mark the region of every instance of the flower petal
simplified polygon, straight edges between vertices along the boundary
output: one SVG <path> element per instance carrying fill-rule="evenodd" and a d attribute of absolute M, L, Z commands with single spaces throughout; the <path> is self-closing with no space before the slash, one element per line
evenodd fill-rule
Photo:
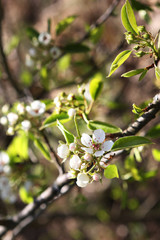
<path fill-rule="evenodd" d="M 106 152 L 106 151 L 110 151 L 114 143 L 112 140 L 108 140 L 110 141 L 105 141 L 102 145 L 102 147 L 101 145 L 102 150 Z"/>
<path fill-rule="evenodd" d="M 96 151 L 94 154 L 94 156 L 98 157 L 103 155 L 104 153 L 104 151 L 100 150 L 102 151 Z"/>
<path fill-rule="evenodd" d="M 81 139 L 82 144 L 86 146 L 87 147 L 91 147 L 92 145 L 92 139 L 88 134 L 84 133 L 83 132 Z"/>
<path fill-rule="evenodd" d="M 94 142 L 98 143 L 102 143 L 105 139 L 105 133 L 102 129 L 98 129 L 94 131 L 93 134 L 93 138 Z"/>
<path fill-rule="evenodd" d="M 81 149 L 82 149 L 86 152 L 92 154 L 93 153 L 93 149 L 89 148 L 81 147 Z"/>

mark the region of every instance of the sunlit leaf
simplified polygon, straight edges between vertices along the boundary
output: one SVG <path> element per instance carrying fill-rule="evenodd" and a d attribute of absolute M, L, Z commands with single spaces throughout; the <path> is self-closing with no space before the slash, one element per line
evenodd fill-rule
<path fill-rule="evenodd" d="M 59 59 L 57 63 L 57 64 L 59 71 L 63 71 L 69 68 L 71 60 L 71 56 L 68 54 L 66 54 L 66 55 Z"/>
<path fill-rule="evenodd" d="M 156 161 L 160 162 L 160 150 L 156 149 L 152 149 L 152 154 L 154 158 Z"/>
<path fill-rule="evenodd" d="M 133 10 L 128 0 L 127 0 L 125 4 L 123 6 L 121 11 L 121 15 L 122 23 L 126 30 L 136 35 L 137 35 L 138 31 L 137 25 Z"/>
<path fill-rule="evenodd" d="M 90 120 L 87 125 L 88 128 L 92 130 L 101 129 L 105 132 L 108 133 L 114 133 L 121 132 L 121 129 L 120 128 L 110 124 L 104 122 L 98 121 L 94 121 Z"/>
<path fill-rule="evenodd" d="M 62 33 L 65 29 L 73 23 L 77 16 L 73 15 L 74 16 L 70 16 L 64 19 L 57 24 L 56 29 L 56 35 L 58 35 Z"/>
<path fill-rule="evenodd" d="M 131 77 L 139 74 L 145 71 L 143 70 L 145 69 L 135 69 L 137 70 L 132 70 L 121 75 L 121 77 Z"/>
<path fill-rule="evenodd" d="M 104 172 L 104 176 L 109 179 L 115 178 L 119 178 L 118 169 L 117 171 L 117 166 L 115 165 L 111 165 L 107 166 L 107 167 Z"/>
<path fill-rule="evenodd" d="M 73 141 L 74 143 L 74 135 L 67 130 L 60 122 L 61 121 L 57 120 L 57 125 L 60 130 L 64 136 L 65 139 L 68 144 L 72 143 Z"/>
<path fill-rule="evenodd" d="M 120 138 L 114 142 L 114 145 L 113 145 L 111 150 L 114 151 L 120 150 L 123 149 L 131 148 L 140 146 L 148 144 L 149 144 L 153 143 L 148 139 L 144 137 L 138 136 L 127 136 L 129 137 L 124 137 Z"/>
<path fill-rule="evenodd" d="M 51 158 L 48 148 L 46 144 L 40 140 L 36 138 L 35 137 L 34 142 L 35 146 L 39 149 L 42 154 L 47 160 L 51 160 Z"/>
<path fill-rule="evenodd" d="M 124 51 L 119 54 L 118 55 L 113 62 L 110 69 L 109 75 L 106 77 L 109 77 L 123 64 L 128 58 L 132 52 L 131 50 L 126 50 Z"/>
<path fill-rule="evenodd" d="M 159 67 L 155 67 L 155 71 L 156 79 L 159 80 L 160 80 L 160 68 Z"/>
<path fill-rule="evenodd" d="M 139 81 L 141 81 L 145 76 L 148 71 L 146 68 L 142 73 L 139 78 Z"/>
<path fill-rule="evenodd" d="M 63 112 L 62 112 L 58 114 L 52 113 L 54 114 L 52 114 L 44 121 L 42 126 L 41 129 L 43 129 L 47 127 L 51 127 L 56 125 L 57 124 L 57 120 L 61 120 L 61 122 L 64 122 L 62 123 L 69 121 L 70 119 L 67 113 Z"/>
<path fill-rule="evenodd" d="M 33 196 L 32 198 L 31 193 L 30 195 L 24 187 L 20 187 L 19 191 L 19 195 L 21 199 L 24 203 L 28 204 L 32 202 L 33 202 Z"/>
<path fill-rule="evenodd" d="M 91 81 L 89 87 L 89 91 L 91 96 L 93 100 L 96 100 L 100 93 L 102 89 L 103 83 L 102 79 L 102 75 L 100 74 L 96 74 L 92 80 Z"/>

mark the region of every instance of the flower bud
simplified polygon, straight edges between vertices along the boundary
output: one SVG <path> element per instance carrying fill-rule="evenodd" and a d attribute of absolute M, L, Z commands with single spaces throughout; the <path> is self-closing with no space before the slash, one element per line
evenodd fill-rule
<path fill-rule="evenodd" d="M 80 187 L 86 187 L 89 182 L 89 180 L 90 180 L 88 175 L 85 173 L 79 173 L 77 176 L 77 180 L 76 184 Z"/>
<path fill-rule="evenodd" d="M 84 158 L 84 160 L 89 161 L 91 161 L 93 157 L 92 156 L 91 154 L 87 153 L 85 153 Z"/>
<path fill-rule="evenodd" d="M 146 31 L 145 26 L 138 26 L 138 30 L 139 32 L 143 32 Z"/>
<path fill-rule="evenodd" d="M 95 173 L 92 177 L 94 181 L 99 181 L 101 179 L 101 175 L 97 173 Z"/>
<path fill-rule="evenodd" d="M 69 154 L 69 149 L 67 145 L 65 144 L 63 144 L 57 148 L 57 152 L 59 156 L 59 157 L 64 159 L 65 157 L 66 159 Z"/>
<path fill-rule="evenodd" d="M 3 126 L 7 125 L 8 121 L 6 116 L 4 116 L 0 118 L 0 122 Z"/>
<path fill-rule="evenodd" d="M 81 160 L 78 155 L 72 155 L 74 156 L 70 159 L 70 163 L 69 163 L 71 168 L 75 170 L 79 170 L 81 163 L 82 163 Z"/>
<path fill-rule="evenodd" d="M 16 123 L 18 119 L 18 115 L 16 113 L 10 112 L 10 114 L 9 112 L 7 116 L 9 124 L 12 126 Z"/>
<path fill-rule="evenodd" d="M 69 146 L 69 150 L 73 152 L 74 152 L 76 148 L 76 144 L 75 143 L 71 143 Z"/>
<path fill-rule="evenodd" d="M 22 128 L 24 131 L 28 131 L 31 127 L 31 122 L 29 120 L 25 120 L 21 122 Z"/>
<path fill-rule="evenodd" d="M 71 107 L 68 111 L 68 114 L 71 119 L 75 114 L 76 116 L 76 109 L 72 108 Z"/>

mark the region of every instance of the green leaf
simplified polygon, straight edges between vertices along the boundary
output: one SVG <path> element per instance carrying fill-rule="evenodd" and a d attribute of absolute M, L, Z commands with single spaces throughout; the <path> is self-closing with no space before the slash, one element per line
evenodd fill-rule
<path fill-rule="evenodd" d="M 110 69 L 109 75 L 106 77 L 109 77 L 123 64 L 128 58 L 132 52 L 131 50 L 126 50 L 124 51 L 119 54 L 118 55 L 113 62 Z"/>
<path fill-rule="evenodd" d="M 118 178 L 119 178 L 118 169 L 117 171 L 117 166 L 115 165 L 110 165 L 105 169 L 104 174 L 104 175 L 107 179 Z"/>
<path fill-rule="evenodd" d="M 51 158 L 47 145 L 45 143 L 38 139 L 34 138 L 34 143 L 35 145 L 40 151 L 47 160 L 51 160 Z"/>
<path fill-rule="evenodd" d="M 132 70 L 125 73 L 120 76 L 122 77 L 131 77 L 139 74 L 145 71 L 143 70 L 145 69 L 135 69 L 137 70 Z"/>
<path fill-rule="evenodd" d="M 57 120 L 57 125 L 60 130 L 64 136 L 65 139 L 68 144 L 72 143 L 73 141 L 74 143 L 74 135 L 67 130 L 65 128 L 60 122 L 61 121 Z"/>
<path fill-rule="evenodd" d="M 114 133 L 121 132 L 121 129 L 115 126 L 104 122 L 98 121 L 94 121 L 90 120 L 87 125 L 88 128 L 92 130 L 101 129 L 105 132 L 108 133 Z"/>
<path fill-rule="evenodd" d="M 58 69 L 60 71 L 64 71 L 69 68 L 71 61 L 71 55 L 70 54 L 66 54 L 66 55 L 60 58 L 57 63 Z"/>
<path fill-rule="evenodd" d="M 152 142 L 148 139 L 144 137 L 138 136 L 127 136 L 129 137 L 124 137 L 120 138 L 114 142 L 114 146 L 113 144 L 111 151 L 115 151 L 123 149 L 131 148 L 141 146 L 147 144 L 151 144 Z"/>
<path fill-rule="evenodd" d="M 148 71 L 146 68 L 142 73 L 139 78 L 139 81 L 141 81 L 145 76 Z"/>
<path fill-rule="evenodd" d="M 159 80 L 160 80 L 160 68 L 159 67 L 155 67 L 155 71 L 156 79 Z"/>
<path fill-rule="evenodd" d="M 19 191 L 19 195 L 21 199 L 24 203 L 28 204 L 32 202 L 33 202 L 33 196 L 32 198 L 31 194 L 28 193 L 24 187 L 20 187 Z"/>
<path fill-rule="evenodd" d="M 89 47 L 83 44 L 79 43 L 71 43 L 63 47 L 63 51 L 66 53 L 73 53 L 71 54 L 76 53 L 84 53 L 90 51 Z"/>
<path fill-rule="evenodd" d="M 24 85 L 28 87 L 31 86 L 33 78 L 32 74 L 28 71 L 24 71 L 21 73 L 21 77 L 20 75 L 21 80 L 24 84 Z"/>
<path fill-rule="evenodd" d="M 143 10 L 153 11 L 151 7 L 146 4 L 140 2 L 135 0 L 131 0 L 132 5 L 133 7 L 136 11 Z"/>
<path fill-rule="evenodd" d="M 121 10 L 121 17 L 122 23 L 125 28 L 127 31 L 132 33 L 136 35 L 137 35 L 138 31 L 137 25 L 133 10 L 130 4 L 129 5 L 129 1 L 127 0 L 125 4 L 123 6 Z"/>
<path fill-rule="evenodd" d="M 77 16 L 73 15 L 74 16 L 70 16 L 66 18 L 59 22 L 57 26 L 56 27 L 56 35 L 58 35 L 62 33 L 65 29 L 73 23 Z"/>
<path fill-rule="evenodd" d="M 152 149 L 152 153 L 155 160 L 159 162 L 160 162 L 160 150 L 156 149 Z"/>
<path fill-rule="evenodd" d="M 54 113 L 49 116 L 43 123 L 42 127 L 39 129 L 41 130 L 47 127 L 51 127 L 56 125 L 57 124 L 57 120 L 61 120 L 61 122 L 66 122 L 70 120 L 70 119 L 67 113 L 63 112 L 59 113 L 61 114 L 56 114 Z"/>
<path fill-rule="evenodd" d="M 97 73 L 91 81 L 89 87 L 89 91 L 91 96 L 94 101 L 97 99 L 102 89 L 103 83 L 102 78 L 102 74 L 98 73 L 98 75 Z"/>
<path fill-rule="evenodd" d="M 142 111 L 144 110 L 134 104 L 133 105 L 132 104 L 133 108 L 132 112 L 139 115 L 145 112 Z"/>
<path fill-rule="evenodd" d="M 146 135 L 147 137 L 154 138 L 159 138 L 160 136 L 160 124 L 157 124 L 157 125 L 153 127 L 150 129 L 149 130 Z"/>
<path fill-rule="evenodd" d="M 26 29 L 26 33 L 28 37 L 32 40 L 34 38 L 38 38 L 39 34 L 39 32 L 33 28 L 31 27 L 27 27 Z"/>
<path fill-rule="evenodd" d="M 28 159 L 28 138 L 26 134 L 24 133 L 20 133 L 18 136 L 14 137 L 12 141 L 7 150 L 7 151 L 9 155 L 13 160 L 14 161 L 19 162 L 23 160 Z"/>

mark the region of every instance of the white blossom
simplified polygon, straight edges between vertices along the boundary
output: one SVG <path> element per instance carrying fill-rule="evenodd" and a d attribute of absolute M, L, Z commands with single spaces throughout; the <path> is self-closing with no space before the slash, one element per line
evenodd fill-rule
<path fill-rule="evenodd" d="M 26 109 L 27 111 L 31 116 L 36 117 L 41 115 L 45 112 L 46 106 L 45 104 L 38 100 L 33 101 L 30 105 L 31 106 L 26 106 Z"/>
<path fill-rule="evenodd" d="M 99 181 L 101 179 L 101 175 L 97 173 L 94 173 L 94 175 L 92 177 L 94 181 Z"/>
<path fill-rule="evenodd" d="M 25 120 L 21 122 L 22 128 L 24 131 L 28 131 L 31 127 L 31 122 L 29 120 Z"/>
<path fill-rule="evenodd" d="M 84 157 L 83 155 L 84 160 L 89 161 L 91 161 L 93 158 L 91 154 L 87 153 L 85 153 Z"/>
<path fill-rule="evenodd" d="M 61 103 L 59 97 L 58 96 L 54 98 L 54 103 L 58 109 L 61 105 Z"/>
<path fill-rule="evenodd" d="M 1 110 L 3 114 L 6 114 L 9 110 L 9 106 L 10 105 L 7 104 L 3 105 Z"/>
<path fill-rule="evenodd" d="M 7 153 L 6 153 L 2 151 L 0 153 L 0 174 L 1 172 L 8 173 L 10 171 L 10 167 L 8 166 L 10 159 Z"/>
<path fill-rule="evenodd" d="M 89 180 L 90 180 L 88 175 L 85 173 L 79 173 L 77 176 L 77 180 L 76 184 L 80 187 L 86 187 L 89 182 Z"/>
<path fill-rule="evenodd" d="M 11 136 L 14 135 L 14 128 L 13 127 L 9 127 L 7 130 L 6 134 Z"/>
<path fill-rule="evenodd" d="M 41 35 L 38 36 L 38 40 L 42 45 L 47 46 L 51 41 L 51 35 L 47 32 L 43 32 L 39 34 Z"/>
<path fill-rule="evenodd" d="M 64 159 L 65 157 L 66 159 L 69 154 L 69 149 L 67 145 L 65 144 L 60 145 L 57 149 L 57 152 L 59 156 L 59 157 Z"/>
<path fill-rule="evenodd" d="M 113 141 L 109 140 L 110 141 L 105 141 L 105 133 L 102 129 L 98 129 L 93 132 L 93 137 L 91 138 L 88 134 L 84 133 L 82 135 L 81 140 L 82 144 L 86 147 L 82 147 L 82 149 L 86 152 L 90 154 L 92 154 L 97 157 L 98 157 L 102 156 L 105 152 L 110 151 L 113 145 Z"/>
<path fill-rule="evenodd" d="M 31 57 L 35 57 L 37 53 L 36 54 L 36 49 L 34 48 L 30 48 L 29 50 L 29 54 Z"/>
<path fill-rule="evenodd" d="M 73 152 L 74 152 L 76 148 L 76 144 L 75 143 L 71 143 L 69 146 L 69 150 Z"/>
<path fill-rule="evenodd" d="M 34 66 L 34 60 L 29 56 L 31 55 L 27 55 L 26 54 L 25 65 L 30 68 Z"/>
<path fill-rule="evenodd" d="M 67 100 L 71 101 L 72 99 L 73 101 L 74 96 L 71 92 L 67 97 Z"/>
<path fill-rule="evenodd" d="M 0 118 L 0 122 L 3 126 L 7 125 L 8 121 L 7 117 L 5 116 L 4 116 Z"/>
<path fill-rule="evenodd" d="M 71 107 L 68 111 L 68 116 L 71 118 L 76 115 L 76 109 L 72 108 Z"/>
<path fill-rule="evenodd" d="M 61 54 L 61 50 L 57 47 L 53 47 L 50 49 L 50 53 L 53 58 L 53 59 L 57 59 Z"/>
<path fill-rule="evenodd" d="M 23 104 L 21 103 L 20 102 L 17 106 L 17 110 L 18 114 L 21 114 L 19 115 L 24 114 L 25 110 L 25 108 Z"/>
<path fill-rule="evenodd" d="M 78 155 L 73 155 L 72 158 L 71 158 L 69 163 L 71 168 L 75 170 L 79 170 L 80 167 L 82 162 L 81 161 L 81 160 Z"/>
<path fill-rule="evenodd" d="M 15 113 L 12 112 L 8 113 L 7 117 L 8 119 L 9 125 L 13 126 L 17 121 L 18 119 L 18 115 Z"/>

